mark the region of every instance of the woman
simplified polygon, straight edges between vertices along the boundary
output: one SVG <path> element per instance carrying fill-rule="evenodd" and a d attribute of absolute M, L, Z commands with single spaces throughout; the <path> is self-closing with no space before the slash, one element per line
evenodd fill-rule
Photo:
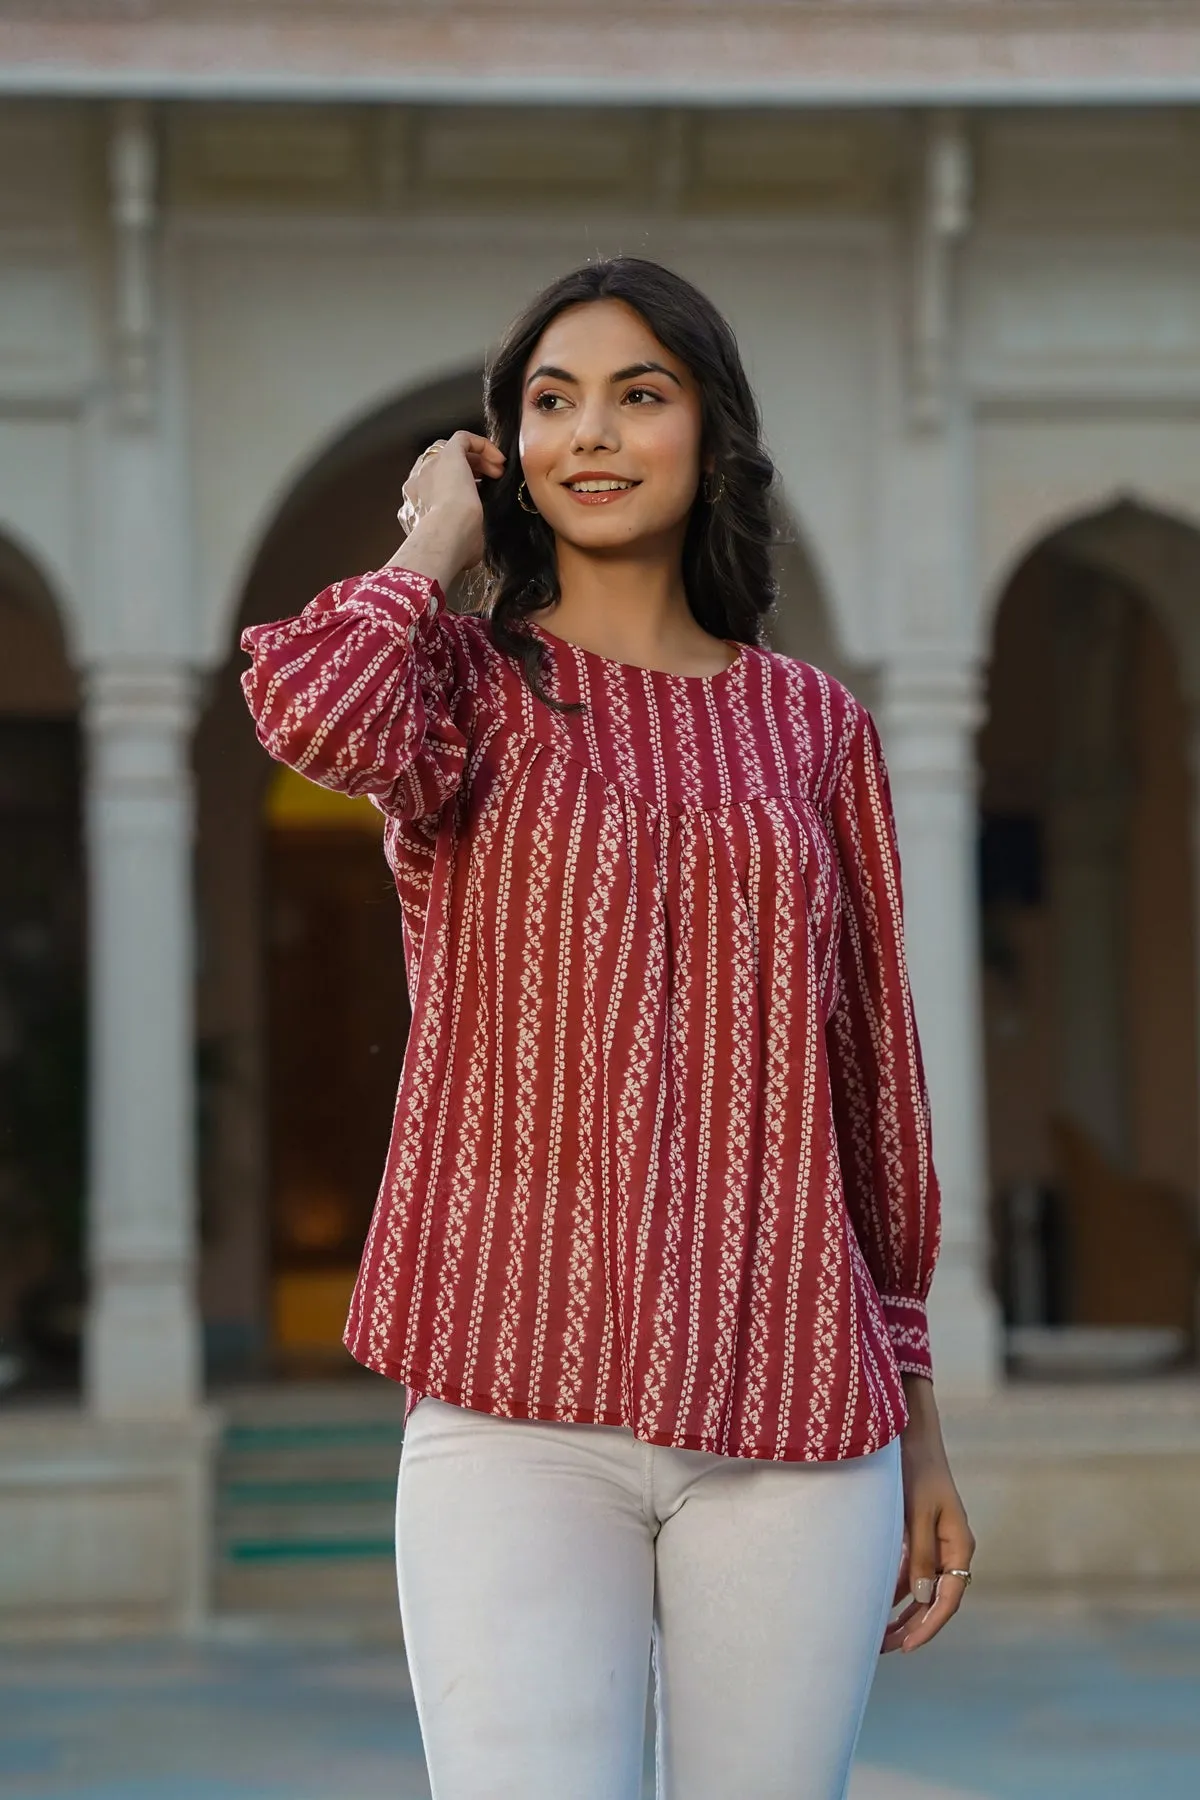
<path fill-rule="evenodd" d="M 773 473 L 731 330 L 700 292 L 655 263 L 626 258 L 586 266 L 550 286 L 513 325 L 486 373 L 487 438 L 461 431 L 423 453 L 404 488 L 407 538 L 385 569 L 334 584 L 293 620 L 247 630 L 245 690 L 265 748 L 315 781 L 376 802 L 400 898 L 413 1010 L 389 1158 L 346 1331 L 352 1354 L 410 1389 L 397 1506 L 399 1601 L 435 1800 L 634 1800 L 640 1789 L 647 1668 L 654 1657 L 660 1795 L 667 1800 L 832 1800 L 843 1793 L 879 1650 L 924 1645 L 959 1607 L 975 1546 L 946 1462 L 932 1389 L 925 1310 L 939 1232 L 927 1099 L 902 946 L 899 863 L 887 780 L 871 715 L 827 673 L 762 647 L 759 624 L 773 604 L 767 496 Z M 447 612 L 450 584 L 482 561 L 482 608 Z"/>

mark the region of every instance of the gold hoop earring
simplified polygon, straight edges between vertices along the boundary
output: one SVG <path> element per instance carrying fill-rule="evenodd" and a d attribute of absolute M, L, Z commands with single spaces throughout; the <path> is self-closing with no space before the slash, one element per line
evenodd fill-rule
<path fill-rule="evenodd" d="M 711 506 L 716 506 L 724 496 L 725 490 L 725 478 L 723 473 L 719 473 L 717 477 L 717 484 L 714 492 L 711 486 L 711 478 L 706 474 L 703 483 L 703 496 L 707 504 Z"/>
<path fill-rule="evenodd" d="M 524 511 L 533 516 L 541 516 L 538 509 L 534 505 L 527 503 L 527 499 L 522 497 L 527 495 L 526 483 L 522 481 L 519 486 L 517 495 L 518 503 Z"/>

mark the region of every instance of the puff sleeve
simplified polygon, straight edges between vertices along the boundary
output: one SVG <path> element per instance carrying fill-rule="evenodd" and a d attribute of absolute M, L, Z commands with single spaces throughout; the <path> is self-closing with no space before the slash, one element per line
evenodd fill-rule
<path fill-rule="evenodd" d="M 430 578 L 396 566 L 332 583 L 292 619 L 247 627 L 240 644 L 253 660 L 240 679 L 260 742 L 272 757 L 319 784 L 351 796 L 369 796 L 383 812 L 408 821 L 436 816 L 461 783 L 467 758 L 467 710 L 470 698 L 461 677 L 441 587 Z"/>

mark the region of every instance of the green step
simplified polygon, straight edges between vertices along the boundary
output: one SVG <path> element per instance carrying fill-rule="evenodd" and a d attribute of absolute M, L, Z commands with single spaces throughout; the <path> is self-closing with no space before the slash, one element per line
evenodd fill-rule
<path fill-rule="evenodd" d="M 233 1505 L 300 1504 L 389 1503 L 394 1501 L 396 1486 L 395 1480 L 353 1480 L 293 1481 L 285 1480 L 230 1480 L 221 1484 L 220 1499 Z"/>
<path fill-rule="evenodd" d="M 232 1452 L 303 1449 L 329 1445 L 384 1444 L 399 1448 L 403 1435 L 402 1428 L 392 1421 L 361 1421 L 340 1423 L 267 1425 L 237 1425 L 227 1428 L 223 1436 L 223 1449 Z"/>
<path fill-rule="evenodd" d="M 389 1480 L 395 1487 L 401 1452 L 397 1445 L 302 1446 L 288 1451 L 254 1450 L 219 1458 L 216 1477 L 220 1485 L 274 1481 L 297 1483 L 380 1481 Z"/>
<path fill-rule="evenodd" d="M 224 1555 L 228 1560 L 238 1563 L 259 1563 L 289 1561 L 315 1562 L 336 1560 L 391 1559 L 394 1555 L 394 1541 L 391 1537 L 384 1539 L 344 1539 L 248 1540 L 231 1543 L 225 1547 Z"/>

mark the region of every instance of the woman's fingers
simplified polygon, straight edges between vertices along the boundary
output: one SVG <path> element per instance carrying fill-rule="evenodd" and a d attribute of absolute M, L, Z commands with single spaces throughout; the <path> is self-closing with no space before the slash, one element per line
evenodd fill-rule
<path fill-rule="evenodd" d="M 504 472 L 504 461 L 497 451 L 494 458 L 472 453 L 467 455 L 467 462 L 472 474 L 477 480 L 485 478 L 495 480 Z"/>
<path fill-rule="evenodd" d="M 900 1646 L 907 1653 L 930 1641 L 959 1610 L 968 1583 L 950 1570 L 970 1571 L 976 1545 L 958 1495 L 956 1491 L 935 1510 L 924 1513 L 912 1523 L 914 1550 L 911 1562 L 911 1586 L 915 1602 L 926 1609 L 906 1630 Z M 932 1555 L 932 1576 L 927 1572 Z"/>
<path fill-rule="evenodd" d="M 496 478 L 504 472 L 505 460 L 498 447 L 479 434 L 460 430 L 427 446 L 415 463 L 402 487 L 402 503 L 397 516 L 408 538 L 417 538 L 424 528 L 423 547 L 427 548 L 434 537 L 440 566 L 452 566 L 455 573 L 477 564 L 484 552 L 484 514 L 478 487 L 484 477 Z"/>
<path fill-rule="evenodd" d="M 926 1606 L 932 1602 L 938 1565 L 938 1546 L 937 1515 L 933 1504 L 915 1495 L 908 1520 L 909 1555 L 908 1560 L 909 1590 L 917 1602 Z"/>
<path fill-rule="evenodd" d="M 502 473 L 505 466 L 505 458 L 497 446 L 488 438 L 465 431 L 457 431 L 447 443 L 463 453 L 474 474 L 495 477 Z"/>
<path fill-rule="evenodd" d="M 498 448 L 490 439 L 485 436 L 464 430 L 456 430 L 447 442 L 458 446 L 466 452 L 481 453 L 493 450 L 496 455 L 500 455 Z"/>
<path fill-rule="evenodd" d="M 910 1602 L 894 1619 L 889 1621 L 885 1631 L 880 1651 L 885 1654 L 901 1648 L 911 1622 L 915 1616 L 923 1610 L 916 1602 Z"/>
<path fill-rule="evenodd" d="M 407 498 L 415 497 L 412 491 L 418 487 L 438 494 L 444 490 L 446 474 L 457 467 L 460 477 L 464 462 L 474 480 L 483 477 L 498 478 L 505 469 L 505 458 L 496 445 L 486 438 L 466 431 L 457 431 L 448 439 L 435 440 L 421 453 L 410 472 L 402 490 Z"/>
<path fill-rule="evenodd" d="M 937 1579 L 934 1601 L 905 1632 L 900 1648 L 906 1653 L 916 1650 L 929 1641 L 949 1622 L 961 1605 L 966 1584 L 960 1577 L 943 1575 Z"/>

